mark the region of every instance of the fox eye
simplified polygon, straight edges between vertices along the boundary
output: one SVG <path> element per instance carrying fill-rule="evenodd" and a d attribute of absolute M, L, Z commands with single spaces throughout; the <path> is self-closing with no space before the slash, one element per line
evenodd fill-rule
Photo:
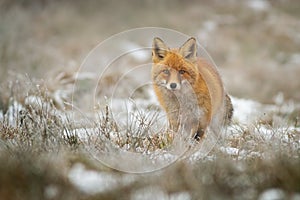
<path fill-rule="evenodd" d="M 165 74 L 169 74 L 169 70 L 168 69 L 164 69 L 166 70 L 163 70 L 164 75 Z"/>
<path fill-rule="evenodd" d="M 182 74 L 186 73 L 186 71 L 184 70 L 179 70 L 179 73 Z"/>
<path fill-rule="evenodd" d="M 160 54 L 158 54 L 159 59 L 163 59 L 164 57 L 164 55 Z"/>

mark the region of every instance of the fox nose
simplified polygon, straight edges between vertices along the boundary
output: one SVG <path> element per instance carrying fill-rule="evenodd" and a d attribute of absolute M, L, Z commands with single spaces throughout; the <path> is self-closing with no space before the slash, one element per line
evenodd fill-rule
<path fill-rule="evenodd" d="M 171 89 L 175 89 L 177 86 L 177 84 L 175 83 L 171 83 L 170 86 Z"/>

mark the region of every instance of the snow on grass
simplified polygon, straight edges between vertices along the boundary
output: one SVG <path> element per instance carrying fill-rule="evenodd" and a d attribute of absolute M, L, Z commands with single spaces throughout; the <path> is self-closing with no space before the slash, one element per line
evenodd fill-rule
<path fill-rule="evenodd" d="M 64 129 L 64 136 L 76 136 L 87 145 L 98 139 L 98 143 L 106 141 L 114 148 L 119 148 L 123 151 L 129 150 L 149 156 L 153 162 L 172 161 L 177 159 L 178 155 L 162 147 L 149 151 L 147 149 L 148 143 L 147 139 L 154 134 L 160 131 L 164 131 L 167 123 L 167 119 L 164 112 L 159 107 L 156 97 L 151 88 L 146 88 L 148 96 L 145 98 L 139 98 L 126 100 L 124 99 L 112 99 L 111 104 L 112 120 L 116 120 L 118 128 L 125 129 L 116 131 L 111 128 L 108 132 L 100 128 L 100 124 L 95 123 L 95 127 L 83 127 L 78 126 L 72 130 L 68 129 Z M 282 95 L 278 94 L 274 99 L 275 105 L 265 105 L 249 99 L 243 99 L 231 97 L 234 109 L 233 124 L 228 127 L 224 137 L 225 143 L 219 147 L 220 151 L 230 156 L 235 156 L 242 159 L 248 156 L 253 157 L 261 156 L 261 152 L 251 149 L 247 150 L 243 149 L 238 145 L 233 145 L 229 141 L 249 140 L 248 143 L 252 142 L 254 147 L 256 141 L 267 142 L 271 142 L 275 140 L 280 143 L 284 143 L 293 147 L 293 149 L 298 149 L 300 145 L 300 139 L 296 136 L 300 131 L 298 128 L 281 123 L 283 117 L 279 116 L 277 119 L 279 126 L 267 124 L 258 124 L 261 118 L 265 117 L 267 114 L 282 113 L 286 114 L 291 113 L 300 106 L 291 101 L 284 102 Z M 7 113 L 0 115 L 0 119 L 7 119 L 10 125 L 16 126 L 18 116 L 21 110 L 25 109 L 19 102 L 13 101 L 9 107 Z M 34 96 L 30 96 L 25 99 L 25 105 L 38 110 L 50 106 L 41 99 Z M 133 139 L 138 137 L 145 137 L 147 145 L 138 146 L 143 143 L 134 143 Z M 200 151 L 195 153 L 192 160 L 196 160 L 204 157 Z M 141 119 L 146 126 L 140 126 Z M 245 139 L 245 134 L 252 136 Z M 124 142 L 125 140 L 129 142 L 126 145 Z"/>
<path fill-rule="evenodd" d="M 240 149 L 231 147 L 220 147 L 220 150 L 225 153 L 229 155 L 235 155 L 236 156 L 240 154 Z"/>
<path fill-rule="evenodd" d="M 286 102 L 280 94 L 276 96 L 274 105 L 265 105 L 252 100 L 232 97 L 234 112 L 233 122 L 227 129 L 217 145 L 213 144 L 214 148 L 209 152 L 197 151 L 191 155 L 182 155 L 175 151 L 181 148 L 176 144 L 161 146 L 161 143 L 153 144 L 147 140 L 151 134 L 156 133 L 161 127 L 165 127 L 167 120 L 164 111 L 161 110 L 153 93 L 149 92 L 147 97 L 127 100 L 123 99 L 113 99 L 111 105 L 113 109 L 102 112 L 103 117 L 93 113 L 100 118 L 87 125 L 69 125 L 64 127 L 63 138 L 73 138 L 91 154 L 93 158 L 105 165 L 120 171 L 138 173 L 154 171 L 167 167 L 179 160 L 186 159 L 192 164 L 200 160 L 209 161 L 216 161 L 218 155 L 231 157 L 237 160 L 245 160 L 255 158 L 271 158 L 272 148 L 280 150 L 289 148 L 291 152 L 300 150 L 300 128 L 282 121 L 287 116 L 300 106 L 292 101 Z M 131 174 L 121 174 L 104 171 L 99 171 L 88 169 L 82 164 L 77 164 L 72 166 L 68 174 L 69 181 L 80 191 L 85 194 L 90 195 L 112 191 L 125 186 L 131 187 L 136 177 Z M 16 101 L 12 101 L 5 114 L 0 115 L 0 119 L 5 120 L 12 126 L 17 126 L 20 112 L 28 107 L 37 110 L 48 108 L 53 115 L 58 114 L 60 119 L 67 114 L 53 108 L 42 99 L 34 96 L 30 96 L 25 99 L 24 106 Z M 130 194 L 131 199 L 174 199 L 183 200 L 192 198 L 188 192 L 173 193 L 169 194 L 159 187 L 145 186 Z M 264 200 L 274 196 L 280 198 L 280 193 L 268 190 L 261 194 L 260 199 Z M 56 195 L 56 189 L 49 187 L 46 192 L 49 198 Z M 123 128 L 124 130 L 113 129 L 115 120 L 119 121 L 118 128 Z M 261 122 L 266 116 L 270 117 L 271 121 Z M 149 144 L 156 147 L 148 151 Z M 147 126 L 140 126 L 142 118 L 143 122 Z M 107 125 L 103 127 L 103 121 Z M 157 140 L 163 140 L 159 136 Z M 148 124 L 149 120 L 154 120 Z M 50 115 L 42 115 L 46 117 Z"/>
<path fill-rule="evenodd" d="M 112 189 L 117 186 L 117 177 L 113 177 L 113 175 L 109 173 L 93 171 L 94 170 L 88 170 L 81 164 L 75 164 L 71 169 L 68 176 L 71 183 L 75 186 L 81 191 L 88 194 L 95 194 L 99 192 L 102 192 L 109 189 Z"/>
<path fill-rule="evenodd" d="M 93 170 L 86 169 L 84 165 L 82 164 L 76 163 L 78 164 L 73 165 L 69 172 L 68 177 L 70 181 L 76 188 L 85 193 L 90 195 L 103 192 L 110 190 L 112 190 L 120 186 L 121 185 L 125 185 L 130 184 L 133 180 L 134 182 L 134 177 L 132 176 L 126 176 L 122 175 L 114 174 L 110 172 L 105 172 L 101 171 L 101 172 Z"/>
<path fill-rule="evenodd" d="M 231 97 L 233 106 L 234 108 L 233 120 L 239 123 L 245 124 L 249 124 L 252 123 L 264 114 L 264 110 L 262 104 L 259 103 L 255 101 L 248 99 L 242 99 Z"/>
<path fill-rule="evenodd" d="M 3 115 L 2 120 L 5 119 L 7 120 L 8 125 L 13 126 L 11 127 L 16 127 L 18 124 L 17 119 L 18 119 L 20 115 L 20 111 L 24 109 L 24 107 L 20 103 L 16 101 L 12 101 L 12 102 L 8 108 L 7 112 Z M 1 120 L 1 115 L 0 118 Z M 1 112 L 2 114 L 2 111 Z"/>
<path fill-rule="evenodd" d="M 87 141 L 93 137 L 100 135 L 98 134 L 100 133 L 98 128 L 76 128 L 78 129 L 70 130 L 64 130 L 63 134 L 64 136 L 71 135 L 76 136 L 83 141 Z"/>
<path fill-rule="evenodd" d="M 109 107 L 115 121 L 119 124 L 123 124 L 123 126 L 126 126 L 136 119 L 145 117 L 146 121 L 154 118 L 158 119 L 160 119 L 155 122 L 159 122 L 163 121 L 164 123 L 163 117 L 165 117 L 165 114 L 161 113 L 158 112 L 157 106 L 151 103 L 152 99 L 148 100 L 139 100 L 141 99 L 134 100 L 128 99 L 130 100 L 118 99 L 113 99 L 110 103 Z"/>
<path fill-rule="evenodd" d="M 232 124 L 228 126 L 223 137 L 224 144 L 218 149 L 222 152 L 228 155 L 241 159 L 252 157 L 262 157 L 267 146 L 280 149 L 281 148 L 287 147 L 292 150 L 298 150 L 300 147 L 299 126 L 298 128 L 287 122 L 287 119 L 283 118 L 294 112 L 300 106 L 291 101 L 285 102 L 279 93 L 274 100 L 276 105 L 265 105 L 255 101 L 247 99 L 239 99 L 232 96 L 232 101 L 234 109 L 233 122 Z M 266 144 L 262 146 L 261 144 Z"/>
<path fill-rule="evenodd" d="M 288 113 L 292 112 L 297 106 L 293 103 L 289 102 L 285 103 L 281 100 L 279 95 L 276 101 L 276 105 L 264 105 L 255 101 L 247 99 L 232 98 L 234 109 L 233 125 L 228 126 L 222 139 L 224 143 L 218 147 L 220 151 L 228 155 L 243 159 L 249 157 L 258 157 L 262 156 L 262 149 L 256 150 L 257 142 L 274 143 L 275 141 L 281 145 L 289 145 L 296 149 L 300 147 L 300 140 L 297 136 L 300 128 L 289 126 L 281 122 L 282 118 L 278 118 L 280 126 L 276 126 L 267 124 L 259 124 L 262 118 L 279 112 Z M 116 148 L 118 148 L 123 151 L 132 151 L 150 156 L 153 162 L 158 162 L 177 159 L 178 155 L 168 149 L 155 149 L 148 152 L 147 145 L 141 146 L 138 145 L 149 143 L 146 139 L 164 128 L 167 122 L 163 110 L 157 110 L 157 100 L 152 96 L 147 99 L 139 99 L 134 100 L 114 99 L 111 105 L 114 109 L 112 110 L 113 118 L 117 123 L 119 129 L 117 133 L 112 130 L 108 133 L 106 133 L 98 127 L 92 128 L 77 128 L 70 133 L 77 136 L 83 141 L 91 141 L 100 137 L 100 141 L 106 141 Z M 200 150 L 195 152 L 192 156 L 191 160 L 198 160 L 209 155 L 203 155 L 203 152 Z M 246 142 L 248 147 L 247 149 L 242 148 L 241 145 L 235 145 L 231 144 L 240 141 Z M 140 120 L 144 120 L 145 127 L 139 126 Z M 134 143 L 132 139 L 136 140 L 138 138 L 143 143 Z M 154 121 L 150 123 L 149 120 L 151 116 Z M 124 141 L 129 141 L 125 145 Z M 156 107 L 152 108 L 153 103 Z M 121 143 L 122 145 L 118 147 Z"/>

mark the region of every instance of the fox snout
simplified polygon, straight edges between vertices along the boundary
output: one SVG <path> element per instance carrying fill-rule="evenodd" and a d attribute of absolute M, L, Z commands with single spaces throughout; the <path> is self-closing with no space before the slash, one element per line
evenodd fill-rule
<path fill-rule="evenodd" d="M 167 83 L 166 87 L 167 85 L 167 89 L 172 90 L 180 90 L 181 86 L 181 84 L 179 83 L 173 82 L 169 82 L 171 83 Z"/>

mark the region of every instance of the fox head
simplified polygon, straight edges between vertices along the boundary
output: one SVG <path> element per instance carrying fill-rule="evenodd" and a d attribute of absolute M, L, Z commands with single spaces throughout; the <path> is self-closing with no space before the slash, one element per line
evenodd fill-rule
<path fill-rule="evenodd" d="M 152 78 L 155 84 L 166 87 L 169 90 L 173 91 L 180 90 L 186 84 L 192 84 L 196 81 L 197 73 L 197 69 L 196 65 L 197 59 L 197 48 L 196 41 L 193 37 L 189 39 L 179 48 L 174 49 L 170 49 L 161 39 L 156 37 L 153 41 L 152 52 L 152 59 L 153 63 L 152 72 Z"/>

